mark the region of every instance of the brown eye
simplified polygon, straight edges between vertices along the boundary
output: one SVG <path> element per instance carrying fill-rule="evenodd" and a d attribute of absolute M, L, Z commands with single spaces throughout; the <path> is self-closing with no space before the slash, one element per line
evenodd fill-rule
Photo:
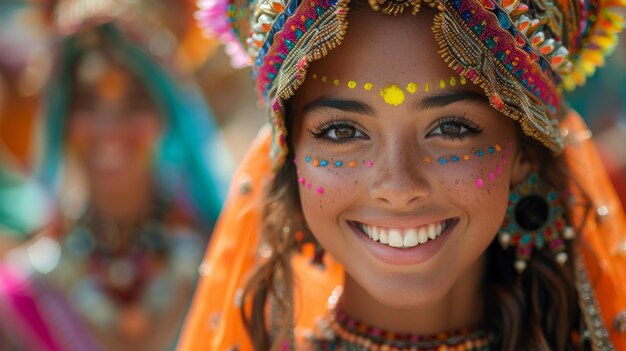
<path fill-rule="evenodd" d="M 354 128 L 350 127 L 338 127 L 334 129 L 335 138 L 340 139 L 345 139 L 354 137 L 356 135 L 356 131 Z M 333 133 L 332 129 L 330 132 L 329 130 L 329 134 Z"/>
<path fill-rule="evenodd" d="M 440 126 L 441 132 L 443 134 L 451 134 L 453 135 L 458 134 L 462 132 L 463 127 L 457 124 L 447 124 Z"/>

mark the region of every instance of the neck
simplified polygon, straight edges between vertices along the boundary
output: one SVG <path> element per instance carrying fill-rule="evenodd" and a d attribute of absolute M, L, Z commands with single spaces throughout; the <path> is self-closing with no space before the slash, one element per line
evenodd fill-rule
<path fill-rule="evenodd" d="M 343 311 L 352 318 L 373 327 L 399 333 L 404 333 L 418 335 L 430 335 L 480 325 L 484 320 L 484 290 L 482 285 L 485 260 L 484 256 L 464 273 L 460 275 L 459 279 L 445 294 L 435 301 L 413 306 L 392 307 L 384 304 L 375 299 L 366 291 L 350 276 L 346 274 L 343 293 L 339 303 Z"/>

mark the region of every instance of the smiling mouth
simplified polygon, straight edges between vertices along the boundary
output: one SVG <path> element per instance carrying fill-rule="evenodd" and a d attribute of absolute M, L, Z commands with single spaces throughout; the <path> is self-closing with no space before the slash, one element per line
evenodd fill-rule
<path fill-rule="evenodd" d="M 374 226 L 359 222 L 355 222 L 356 226 L 360 229 L 362 233 L 374 241 L 394 248 L 411 248 L 428 242 L 436 239 L 450 227 L 455 221 L 455 219 L 446 219 L 444 221 L 433 223 L 418 227 L 402 228 L 394 228 Z"/>

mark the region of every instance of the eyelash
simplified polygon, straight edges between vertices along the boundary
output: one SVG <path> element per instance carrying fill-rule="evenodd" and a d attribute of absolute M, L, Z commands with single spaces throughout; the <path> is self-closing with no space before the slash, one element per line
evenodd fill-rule
<path fill-rule="evenodd" d="M 437 127 L 427 134 L 428 137 L 436 136 L 440 136 L 448 140 L 462 140 L 467 137 L 478 134 L 483 131 L 483 127 L 477 123 L 467 118 L 465 114 L 457 116 L 451 116 L 442 118 L 437 121 Z M 440 129 L 446 125 L 452 125 L 450 124 L 459 126 L 468 130 L 455 135 L 449 134 L 445 134 L 441 131 L 437 134 L 432 134 L 436 129 Z"/>
<path fill-rule="evenodd" d="M 350 144 L 358 141 L 358 139 L 370 139 L 364 133 L 359 130 L 356 123 L 350 121 L 340 120 L 333 119 L 329 121 L 321 123 L 312 129 L 308 129 L 308 133 L 314 138 L 319 139 L 323 142 L 329 144 Z M 337 139 L 329 137 L 328 134 L 331 131 L 340 128 L 351 128 L 355 130 L 355 136 L 350 138 L 342 139 L 337 138 Z M 357 134 L 361 134 L 360 136 Z"/>

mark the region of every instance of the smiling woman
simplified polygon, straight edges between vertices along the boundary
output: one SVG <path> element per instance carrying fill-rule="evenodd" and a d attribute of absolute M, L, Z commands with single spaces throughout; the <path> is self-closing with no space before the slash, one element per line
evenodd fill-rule
<path fill-rule="evenodd" d="M 247 185 L 229 203 L 205 260 L 206 271 L 191 312 L 181 350 L 221 350 L 225 348 L 270 350 L 606 350 L 626 348 L 626 271 L 619 243 L 624 241 L 624 217 L 593 150 L 586 128 L 561 99 L 561 87 L 583 79 L 577 66 L 599 36 L 611 37 L 611 26 L 594 29 L 602 16 L 617 21 L 612 2 L 471 1 L 337 1 L 281 2 L 276 0 L 257 3 L 248 49 L 255 66 L 258 92 L 271 104 L 272 139 L 254 147 L 235 180 Z M 229 15 L 245 17 L 246 9 L 231 3 Z M 597 218 L 590 207 L 612 209 Z M 259 189 L 269 176 L 274 177 L 266 191 Z M 595 19 L 584 24 L 591 11 Z M 271 158 L 264 154 L 271 143 Z M 591 185 L 599 180 L 603 190 Z M 228 287 L 216 295 L 216 287 Z"/>

